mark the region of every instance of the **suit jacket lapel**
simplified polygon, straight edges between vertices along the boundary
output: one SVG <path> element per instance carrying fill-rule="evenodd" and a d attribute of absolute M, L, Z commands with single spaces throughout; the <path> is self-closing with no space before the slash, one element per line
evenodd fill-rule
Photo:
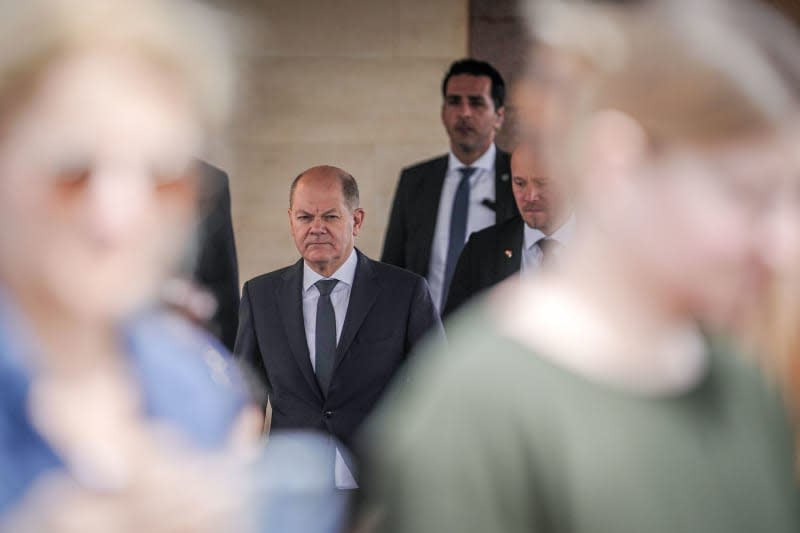
<path fill-rule="evenodd" d="M 499 279 L 504 279 L 520 271 L 523 251 L 524 237 L 524 222 L 518 218 L 514 218 L 513 225 L 509 229 L 510 231 L 503 232 L 497 242 L 496 259 L 497 270 Z"/>
<path fill-rule="evenodd" d="M 358 260 L 355 276 L 351 290 L 350 298 L 343 328 L 337 348 L 336 360 L 334 364 L 334 373 L 343 359 L 371 308 L 377 298 L 379 288 L 373 268 L 369 259 L 357 250 Z"/>
<path fill-rule="evenodd" d="M 502 151 L 498 148 L 496 152 L 495 167 L 495 185 L 496 207 L 496 223 L 502 222 L 518 214 L 511 187 L 510 164 L 510 158 L 508 153 Z"/>
<path fill-rule="evenodd" d="M 311 388 L 321 401 L 322 395 L 311 364 L 305 332 L 302 304 L 303 259 L 302 259 L 283 275 L 283 283 L 278 290 L 278 305 L 292 354 L 300 368 L 301 372 Z"/>
<path fill-rule="evenodd" d="M 418 198 L 416 213 L 422 231 L 419 237 L 418 247 L 421 252 L 418 256 L 420 263 L 410 270 L 417 272 L 427 272 L 429 267 L 431 253 L 442 190 L 448 167 L 448 156 L 444 156 L 431 162 L 431 168 L 430 175 L 421 180 L 421 188 Z"/>

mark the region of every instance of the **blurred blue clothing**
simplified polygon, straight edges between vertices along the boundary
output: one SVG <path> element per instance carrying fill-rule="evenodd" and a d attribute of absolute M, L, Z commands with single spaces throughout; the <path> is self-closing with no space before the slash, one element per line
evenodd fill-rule
<path fill-rule="evenodd" d="M 201 449 L 213 449 L 222 447 L 237 416 L 246 402 L 239 376 L 232 364 L 226 358 L 224 348 L 213 338 L 176 316 L 160 311 L 149 311 L 132 320 L 122 329 L 121 335 L 131 370 L 140 390 L 146 416 L 172 426 L 191 444 Z M 27 401 L 32 377 L 25 362 L 36 349 L 36 343 L 19 314 L 6 296 L 0 292 L 0 515 L 4 514 L 24 493 L 39 475 L 62 466 L 61 460 L 37 432 L 29 420 Z"/>
<path fill-rule="evenodd" d="M 252 467 L 253 475 L 250 480 L 253 484 L 252 499 L 249 506 L 254 515 L 260 531 L 264 533 L 337 533 L 344 530 L 348 514 L 349 500 L 353 491 L 335 489 L 332 465 L 337 445 L 329 434 L 303 431 L 272 431 L 268 441 L 258 459 Z"/>

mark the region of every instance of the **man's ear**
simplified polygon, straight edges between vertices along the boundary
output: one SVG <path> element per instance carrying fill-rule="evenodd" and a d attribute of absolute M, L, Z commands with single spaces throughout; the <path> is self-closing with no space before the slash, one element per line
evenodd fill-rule
<path fill-rule="evenodd" d="M 500 130 L 504 122 L 505 118 L 505 106 L 502 106 L 496 109 L 495 128 L 496 132 Z"/>
<path fill-rule="evenodd" d="M 287 209 L 290 233 L 292 235 L 294 234 L 293 227 L 292 211 L 291 207 Z"/>
<path fill-rule="evenodd" d="M 358 235 L 364 220 L 365 214 L 364 210 L 361 208 L 357 208 L 352 212 L 353 220 L 353 235 L 356 236 Z"/>

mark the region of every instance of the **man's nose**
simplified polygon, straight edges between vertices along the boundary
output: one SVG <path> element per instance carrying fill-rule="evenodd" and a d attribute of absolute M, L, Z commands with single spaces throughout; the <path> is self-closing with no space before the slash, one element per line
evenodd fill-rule
<path fill-rule="evenodd" d="M 325 226 L 321 218 L 316 218 L 316 216 L 312 221 L 311 226 L 310 230 L 314 233 L 323 233 L 325 230 Z"/>

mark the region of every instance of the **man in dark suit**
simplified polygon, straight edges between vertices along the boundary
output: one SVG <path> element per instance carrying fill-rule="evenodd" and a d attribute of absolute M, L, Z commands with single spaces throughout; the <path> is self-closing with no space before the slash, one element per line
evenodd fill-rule
<path fill-rule="evenodd" d="M 450 141 L 450 153 L 406 168 L 402 171 L 393 202 L 381 260 L 414 272 L 427 278 L 436 307 L 441 309 L 458 256 L 469 234 L 517 215 L 509 179 L 510 174 L 508 154 L 496 148 L 494 141 L 496 133 L 503 124 L 505 87 L 502 77 L 490 64 L 472 59 L 463 59 L 452 64 L 442 83 L 443 100 L 441 117 Z"/>
<path fill-rule="evenodd" d="M 198 229 L 199 248 L 193 274 L 193 279 L 212 293 L 216 304 L 214 313 L 210 318 L 208 326 L 212 333 L 216 335 L 229 350 L 233 349 L 238 324 L 239 288 L 238 265 L 231 215 L 231 200 L 227 174 L 222 170 L 203 161 L 198 161 L 200 180 L 200 221 Z"/>
<path fill-rule="evenodd" d="M 446 317 L 475 295 L 520 271 L 526 274 L 538 271 L 544 266 L 557 258 L 563 245 L 568 242 L 575 222 L 567 188 L 563 181 L 551 179 L 543 164 L 542 158 L 533 145 L 526 142 L 519 145 L 514 151 L 511 158 L 512 186 L 516 203 L 521 215 L 487 228 L 471 235 L 460 256 L 453 277 L 443 314 Z"/>
<path fill-rule="evenodd" d="M 324 166 L 310 169 L 296 177 L 291 189 L 289 215 L 291 231 L 302 259 L 293 265 L 255 278 L 246 283 L 243 290 L 235 352 L 263 381 L 272 410 L 271 429 L 308 429 L 326 432 L 352 449 L 354 435 L 416 343 L 431 330 L 442 333 L 440 321 L 424 279 L 416 274 L 369 259 L 353 246 L 363 222 L 364 212 L 358 205 L 358 189 L 354 178 L 339 168 Z M 338 488 L 356 488 L 354 469 L 342 451 L 337 449 L 331 470 Z"/>

